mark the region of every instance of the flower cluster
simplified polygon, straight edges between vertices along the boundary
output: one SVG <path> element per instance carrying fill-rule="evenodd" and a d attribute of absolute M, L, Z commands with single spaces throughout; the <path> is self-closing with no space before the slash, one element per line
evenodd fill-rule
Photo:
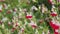
<path fill-rule="evenodd" d="M 38 0 L 9 0 L 12 2 L 10 2 L 7 0 L 0 0 L 1 4 L 0 2 L 0 33 L 3 34 L 51 34 L 55 33 L 53 34 L 58 34 L 59 33 L 58 29 L 59 30 L 60 23 L 59 22 L 60 15 L 59 14 L 59 10 L 58 12 L 59 8 L 57 5 L 57 7 L 55 6 L 56 4 L 59 5 L 55 2 L 57 1 L 50 0 L 46 0 L 49 2 L 47 3 L 51 5 L 51 7 L 50 5 L 51 9 L 48 9 L 47 6 L 48 5 L 46 5 L 42 2 L 40 5 Z M 52 32 L 54 33 L 51 33 L 50 30 L 51 27 L 53 29 Z M 43 0 L 41 0 L 41 1 L 42 1 Z M 59 3 L 59 0 L 58 1 Z M 56 30 L 57 31 L 55 31 L 55 30 Z M 50 28 L 49 28 L 49 27 L 50 27 Z M 54 31 L 54 32 L 53 32 L 53 31 Z"/>

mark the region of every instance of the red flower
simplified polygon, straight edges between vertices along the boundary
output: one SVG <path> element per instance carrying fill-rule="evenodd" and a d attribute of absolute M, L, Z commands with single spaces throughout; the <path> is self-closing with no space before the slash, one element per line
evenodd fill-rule
<path fill-rule="evenodd" d="M 9 10 L 8 9 L 7 14 L 10 14 L 12 12 Z"/>
<path fill-rule="evenodd" d="M 15 26 L 17 27 L 19 24 L 17 22 Z"/>
<path fill-rule="evenodd" d="M 21 28 L 21 32 L 24 32 L 24 28 Z"/>
<path fill-rule="evenodd" d="M 50 25 L 53 29 L 54 30 L 54 34 L 58 34 L 58 33 L 59 25 L 58 27 L 55 23 L 54 25 L 52 21 L 50 21 Z"/>
<path fill-rule="evenodd" d="M 52 4 L 52 0 L 48 0 L 49 4 Z"/>
<path fill-rule="evenodd" d="M 12 28 L 12 32 L 15 32 L 13 31 L 17 28 Z"/>
<path fill-rule="evenodd" d="M 27 19 L 32 18 L 32 16 L 26 16 Z"/>
<path fill-rule="evenodd" d="M 31 22 L 30 24 L 32 27 L 33 28 L 37 28 L 37 25 L 35 23 Z"/>
<path fill-rule="evenodd" d="M 32 28 L 37 28 L 37 26 L 36 25 L 32 25 Z"/>
<path fill-rule="evenodd" d="M 57 13 L 56 12 L 52 12 L 51 15 L 51 16 L 55 17 L 53 16 L 57 16 Z"/>
<path fill-rule="evenodd" d="M 1 13 L 3 11 L 1 10 L 0 10 Z"/>

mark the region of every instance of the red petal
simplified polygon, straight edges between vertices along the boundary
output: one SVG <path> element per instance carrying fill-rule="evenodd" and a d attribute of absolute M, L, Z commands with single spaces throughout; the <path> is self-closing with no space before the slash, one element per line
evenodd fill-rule
<path fill-rule="evenodd" d="M 3 11 L 1 10 L 0 10 L 1 13 Z"/>
<path fill-rule="evenodd" d="M 37 26 L 36 25 L 32 25 L 33 28 L 37 28 Z"/>
<path fill-rule="evenodd" d="M 26 18 L 32 18 L 32 16 L 26 16 Z"/>
<path fill-rule="evenodd" d="M 48 0 L 49 4 L 52 4 L 51 0 Z"/>
<path fill-rule="evenodd" d="M 53 17 L 58 15 L 56 14 L 53 13 L 53 14 L 50 15 L 53 16 Z"/>

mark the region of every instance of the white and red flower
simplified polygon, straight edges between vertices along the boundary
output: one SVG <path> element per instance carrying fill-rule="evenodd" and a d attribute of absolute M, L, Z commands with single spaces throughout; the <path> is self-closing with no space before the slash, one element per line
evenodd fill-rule
<path fill-rule="evenodd" d="M 8 26 L 12 25 L 11 24 L 11 22 L 8 22 Z"/>
<path fill-rule="evenodd" d="M 51 12 L 51 14 L 50 15 L 54 17 L 55 16 L 57 16 L 57 13 L 55 12 Z"/>
<path fill-rule="evenodd" d="M 58 32 L 60 25 L 56 25 L 59 23 L 56 22 L 55 24 L 55 21 L 50 21 L 50 25 L 53 29 L 54 30 L 54 34 L 58 34 L 60 32 Z"/>
<path fill-rule="evenodd" d="M 52 0 L 48 0 L 49 3 L 52 4 Z"/>
<path fill-rule="evenodd" d="M 32 17 L 32 15 L 31 14 L 27 14 L 26 17 L 27 19 L 31 19 Z"/>
<path fill-rule="evenodd" d="M 2 5 L 0 5 L 0 12 L 2 12 Z"/>
<path fill-rule="evenodd" d="M 16 28 L 13 27 L 11 31 L 14 32 Z"/>
<path fill-rule="evenodd" d="M 37 28 L 36 22 L 35 24 L 32 20 L 30 24 L 32 27 L 33 28 Z"/>
<path fill-rule="evenodd" d="M 26 19 L 31 18 L 33 17 L 29 15 L 25 17 L 28 18 Z"/>
<path fill-rule="evenodd" d="M 54 4 L 55 4 L 53 0 L 48 0 L 48 3 L 53 5 Z"/>
<path fill-rule="evenodd" d="M 16 23 L 15 25 L 16 27 L 19 26 L 19 23 Z"/>
<path fill-rule="evenodd" d="M 14 8 L 13 11 L 16 12 L 17 10 L 17 8 Z"/>
<path fill-rule="evenodd" d="M 50 34 L 50 30 L 48 30 L 47 34 Z"/>
<path fill-rule="evenodd" d="M 0 11 L 1 12 L 2 12 L 1 8 Z"/>
<path fill-rule="evenodd" d="M 21 28 L 21 32 L 24 32 L 24 28 Z"/>

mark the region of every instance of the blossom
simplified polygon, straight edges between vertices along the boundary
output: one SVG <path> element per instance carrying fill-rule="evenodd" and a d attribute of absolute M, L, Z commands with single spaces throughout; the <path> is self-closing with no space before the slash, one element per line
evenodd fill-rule
<path fill-rule="evenodd" d="M 32 20 L 30 24 L 32 27 L 33 28 L 37 28 L 36 22 L 35 24 Z"/>
<path fill-rule="evenodd" d="M 52 17 L 57 16 L 57 13 L 55 12 L 51 12 L 51 16 L 54 16 Z"/>

